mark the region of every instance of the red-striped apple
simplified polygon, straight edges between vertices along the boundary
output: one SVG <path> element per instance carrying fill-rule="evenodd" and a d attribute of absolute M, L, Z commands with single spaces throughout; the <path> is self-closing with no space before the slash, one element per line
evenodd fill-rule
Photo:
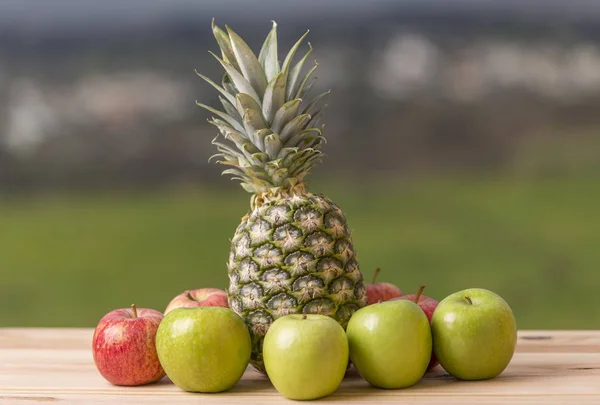
<path fill-rule="evenodd" d="M 368 304 L 369 305 L 380 302 L 387 301 L 394 298 L 402 296 L 401 290 L 396 286 L 392 284 L 388 283 L 376 283 L 376 279 L 380 272 L 379 267 L 375 272 L 371 284 L 366 284 Z"/>
<path fill-rule="evenodd" d="M 99 322 L 94 332 L 92 347 L 94 361 L 99 372 L 106 380 L 115 385 L 130 386 L 148 384 L 159 380 L 165 375 L 158 358 L 155 343 L 157 329 L 163 317 L 161 313 L 152 309 L 137 308 L 133 304 L 131 308 L 119 309 L 109 312 Z"/>
<path fill-rule="evenodd" d="M 165 315 L 176 308 L 191 308 L 201 306 L 211 306 L 228 307 L 228 299 L 227 294 L 224 290 L 213 288 L 201 288 L 203 289 L 187 290 L 173 298 L 166 308 L 164 313 Z"/>

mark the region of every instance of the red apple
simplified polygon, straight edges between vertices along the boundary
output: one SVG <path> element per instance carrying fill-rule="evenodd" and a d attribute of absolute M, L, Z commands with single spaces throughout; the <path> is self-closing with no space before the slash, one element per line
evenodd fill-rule
<path fill-rule="evenodd" d="M 140 385 L 155 382 L 165 376 L 157 355 L 155 340 L 158 327 L 163 317 L 161 313 L 155 310 L 142 308 L 138 309 L 133 304 L 131 308 L 119 309 L 109 312 L 99 321 L 93 336 L 93 355 L 94 361 L 100 373 L 106 380 L 115 385 L 130 386 Z"/>
<path fill-rule="evenodd" d="M 201 306 L 213 306 L 228 307 L 228 299 L 227 294 L 224 290 L 213 288 L 204 288 L 202 289 L 188 290 L 176 296 L 167 306 L 164 313 L 165 315 L 169 312 L 177 308 L 187 308 Z"/>
<path fill-rule="evenodd" d="M 374 304 L 374 303 L 386 301 L 402 296 L 401 290 L 396 286 L 392 284 L 388 283 L 375 283 L 375 282 L 380 271 L 379 267 L 375 272 L 373 278 L 372 283 L 366 285 L 368 302 L 368 305 Z"/>
<path fill-rule="evenodd" d="M 419 305 L 426 315 L 430 323 L 434 312 L 438 304 L 438 301 L 432 298 L 422 295 L 422 293 L 424 290 L 425 286 L 421 285 L 417 293 L 403 296 L 396 298 L 391 300 L 407 300 L 412 301 Z M 432 352 L 431 359 L 427 369 L 429 371 L 436 367 L 439 363 L 434 353 Z"/>

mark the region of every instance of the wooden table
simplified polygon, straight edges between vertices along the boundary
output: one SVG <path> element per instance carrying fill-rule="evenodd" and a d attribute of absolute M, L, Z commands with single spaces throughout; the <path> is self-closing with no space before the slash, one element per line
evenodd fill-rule
<path fill-rule="evenodd" d="M 425 376 L 421 382 L 412 388 L 400 390 L 382 390 L 371 387 L 351 370 L 336 393 L 319 402 L 358 403 L 454 404 L 501 404 L 512 403 L 535 404 L 600 404 L 600 331 L 520 331 L 517 352 L 510 365 L 500 377 L 492 380 L 476 382 L 462 382 L 450 377 L 441 368 Z M 162 403 L 185 404 L 264 404 L 292 402 L 286 400 L 274 390 L 267 378 L 249 368 L 236 387 L 229 392 L 218 394 L 192 394 L 181 391 L 166 379 L 151 385 L 127 388 L 111 386 L 99 374 L 94 367 L 91 351 L 92 329 L 0 329 L 0 403 L 50 402 L 96 404 Z"/>

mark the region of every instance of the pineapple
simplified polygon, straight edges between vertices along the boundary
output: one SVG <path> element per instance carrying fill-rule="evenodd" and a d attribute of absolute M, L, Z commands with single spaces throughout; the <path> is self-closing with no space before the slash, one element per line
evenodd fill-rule
<path fill-rule="evenodd" d="M 309 193 L 303 180 L 311 169 L 322 160 L 321 148 L 325 140 L 318 122 L 321 109 L 313 113 L 318 103 L 328 92 L 318 95 L 308 102 L 304 101 L 314 81 L 311 77 L 317 66 L 312 67 L 304 76 L 301 72 L 312 48 L 296 63 L 292 61 L 306 34 L 296 42 L 280 66 L 277 47 L 277 26 L 274 22 L 257 58 L 243 39 L 228 27 L 223 31 L 213 23 L 212 28 L 222 56 L 213 55 L 225 70 L 221 85 L 198 73 L 202 78 L 219 91 L 223 111 L 198 103 L 214 115 L 209 122 L 218 128 L 219 134 L 212 142 L 218 150 L 219 163 L 228 167 L 223 173 L 233 175 L 251 195 L 250 211 L 244 216 L 231 241 L 231 250 L 227 264 L 230 283 L 228 292 L 230 307 L 244 319 L 252 335 L 253 347 L 251 363 L 263 372 L 262 342 L 269 325 L 278 317 L 290 314 L 323 314 L 333 317 L 345 328 L 352 314 L 367 303 L 366 291 L 345 216 L 341 209 L 326 196 Z"/>

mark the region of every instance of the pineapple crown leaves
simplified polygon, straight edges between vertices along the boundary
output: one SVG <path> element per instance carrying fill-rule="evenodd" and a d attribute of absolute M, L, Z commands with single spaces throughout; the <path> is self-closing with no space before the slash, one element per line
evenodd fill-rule
<path fill-rule="evenodd" d="M 219 158 L 218 163 L 229 167 L 222 173 L 232 175 L 232 179 L 239 180 L 244 189 L 255 194 L 282 189 L 298 189 L 307 173 L 322 160 L 321 148 L 325 140 L 318 122 L 324 108 L 317 109 L 319 102 L 329 91 L 318 95 L 308 101 L 304 101 L 316 79 L 312 76 L 318 66 L 317 62 L 303 75 L 302 70 L 313 48 L 308 42 L 308 51 L 293 65 L 293 60 L 308 31 L 291 48 L 280 65 L 278 56 L 277 37 L 277 25 L 274 21 L 257 57 L 243 39 L 228 26 L 223 30 L 212 21 L 212 31 L 221 52 L 220 56 L 210 52 L 225 70 L 221 85 L 196 71 L 196 73 L 218 91 L 223 111 L 195 102 L 214 115 L 208 121 L 220 131 L 212 142 L 219 152 L 210 158 Z"/>

